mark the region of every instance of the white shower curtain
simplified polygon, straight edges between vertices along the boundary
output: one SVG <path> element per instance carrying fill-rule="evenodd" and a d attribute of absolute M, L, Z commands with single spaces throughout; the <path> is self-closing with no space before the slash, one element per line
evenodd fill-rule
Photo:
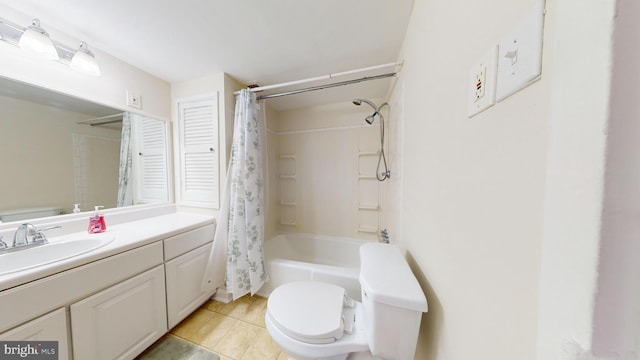
<path fill-rule="evenodd" d="M 121 137 L 119 173 L 119 183 L 118 190 L 117 207 L 120 207 L 133 205 L 133 197 L 132 188 L 130 184 L 132 169 L 131 140 L 131 122 L 129 113 L 125 112 L 123 115 Z"/>
<path fill-rule="evenodd" d="M 257 103 L 255 94 L 243 89 L 236 99 L 234 134 L 225 190 L 221 208 L 218 216 L 214 242 L 202 285 L 204 290 L 213 290 L 225 284 L 227 292 L 231 294 L 234 300 L 248 293 L 255 294 L 269 278 L 266 270 L 263 251 L 264 233 L 264 205 L 263 196 L 264 190 L 262 160 L 262 143 Z"/>

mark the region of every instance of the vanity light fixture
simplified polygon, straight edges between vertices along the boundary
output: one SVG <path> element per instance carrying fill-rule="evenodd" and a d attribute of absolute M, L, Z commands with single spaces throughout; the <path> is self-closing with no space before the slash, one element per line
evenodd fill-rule
<path fill-rule="evenodd" d="M 95 76 L 100 76 L 101 72 L 99 66 L 95 60 L 93 52 L 89 50 L 88 46 L 86 42 L 82 41 L 78 49 L 73 56 L 71 60 L 70 66 L 75 69 L 82 72 Z"/>
<path fill-rule="evenodd" d="M 53 60 L 58 60 L 59 56 L 55 47 L 48 34 L 40 25 L 40 20 L 36 18 L 32 20 L 32 24 L 27 28 L 23 32 L 18 43 L 19 47 L 37 55 Z"/>
<path fill-rule="evenodd" d="M 39 19 L 34 19 L 31 25 L 26 28 L 11 22 L 3 18 L 0 18 L 0 42 L 4 42 L 21 48 L 31 53 L 37 53 L 41 56 L 51 59 L 68 66 L 83 73 L 95 76 L 100 76 L 101 71 L 93 53 L 88 47 L 86 42 L 82 41 L 78 49 L 60 43 L 50 38 L 47 32 L 41 27 Z"/>

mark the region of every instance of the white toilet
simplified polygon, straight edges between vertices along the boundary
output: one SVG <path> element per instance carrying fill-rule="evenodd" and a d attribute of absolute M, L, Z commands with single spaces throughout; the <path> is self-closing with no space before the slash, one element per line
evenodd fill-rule
<path fill-rule="evenodd" d="M 275 289 L 269 296 L 265 318 L 267 329 L 274 340 L 288 356 L 290 360 L 309 360 L 313 359 L 332 360 L 361 359 L 413 360 L 417 341 L 422 313 L 427 311 L 427 301 L 417 281 L 398 247 L 394 245 L 378 243 L 368 243 L 360 247 L 361 269 L 359 279 L 361 286 L 362 302 L 355 301 L 347 297 L 344 289 L 336 285 L 315 281 L 300 281 L 285 284 Z"/>

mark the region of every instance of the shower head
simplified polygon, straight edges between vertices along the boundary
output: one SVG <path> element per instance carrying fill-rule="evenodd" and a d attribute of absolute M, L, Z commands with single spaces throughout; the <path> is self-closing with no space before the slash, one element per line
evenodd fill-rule
<path fill-rule="evenodd" d="M 364 99 L 354 99 L 352 101 L 354 105 L 359 106 L 364 102 L 371 106 L 374 110 L 373 114 L 366 117 L 365 120 L 367 124 L 372 125 L 374 121 L 376 116 L 379 116 L 380 130 L 380 149 L 376 171 L 376 179 L 379 181 L 383 181 L 390 178 L 390 173 L 387 167 L 386 157 L 384 151 L 384 137 L 385 127 L 383 114 L 379 111 L 385 106 L 389 106 L 390 105 L 386 102 L 378 107 L 372 102 L 368 100 Z M 384 171 L 380 171 L 382 164 L 384 167 Z"/>
<path fill-rule="evenodd" d="M 370 125 L 373 124 L 376 115 L 378 115 L 382 116 L 380 112 L 381 109 L 386 105 L 388 105 L 388 103 L 384 103 L 379 107 L 377 106 L 372 102 L 366 99 L 355 99 L 351 102 L 355 105 L 360 106 L 363 102 L 369 105 L 374 109 L 374 114 L 370 115 L 365 118 L 366 123 Z"/>
<path fill-rule="evenodd" d="M 366 99 L 355 99 L 351 102 L 355 105 L 360 106 L 363 102 L 368 104 L 369 105 L 375 110 L 377 111 L 377 106 L 372 102 Z"/>
<path fill-rule="evenodd" d="M 373 124 L 374 118 L 376 113 L 372 114 L 374 115 L 370 115 L 365 118 L 366 123 L 370 125 Z"/>

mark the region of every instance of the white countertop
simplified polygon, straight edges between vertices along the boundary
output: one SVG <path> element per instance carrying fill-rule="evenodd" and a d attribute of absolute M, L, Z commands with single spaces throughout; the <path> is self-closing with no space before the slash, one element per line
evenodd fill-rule
<path fill-rule="evenodd" d="M 107 231 L 100 234 L 88 234 L 87 231 L 67 233 L 63 235 L 56 236 L 52 233 L 48 239 L 50 243 L 72 239 L 91 237 L 115 237 L 115 239 L 106 245 L 91 251 L 69 258 L 37 267 L 3 275 L 0 275 L 0 292 L 16 286 L 80 266 L 170 237 L 205 225 L 211 224 L 215 222 L 214 216 L 184 212 L 176 212 L 167 214 L 111 225 L 107 216 Z"/>

